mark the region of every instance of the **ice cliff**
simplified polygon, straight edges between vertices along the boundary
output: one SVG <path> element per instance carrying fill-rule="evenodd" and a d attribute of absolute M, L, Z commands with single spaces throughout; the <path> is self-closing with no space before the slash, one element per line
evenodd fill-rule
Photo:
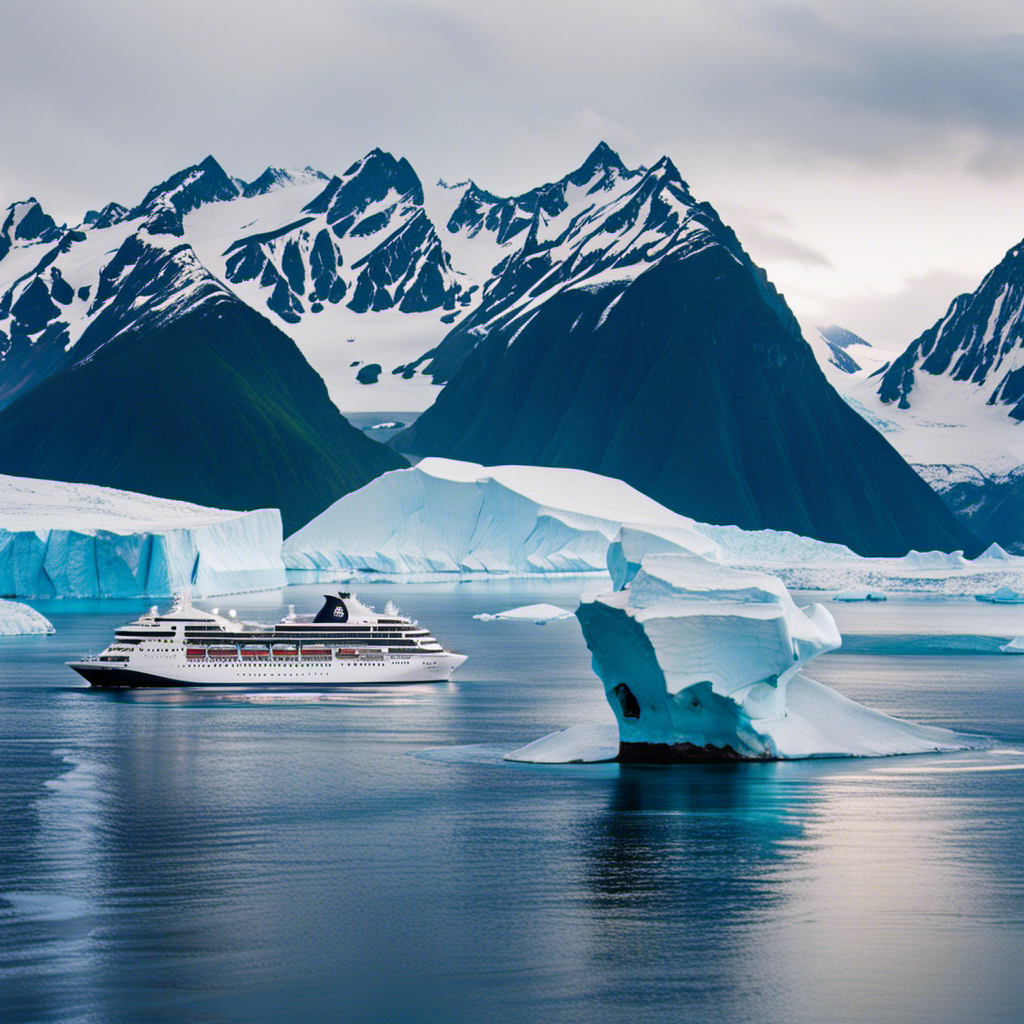
<path fill-rule="evenodd" d="M 282 586 L 286 575 L 280 553 L 282 535 L 280 514 L 275 508 L 246 512 L 222 510 L 103 487 L 0 475 L 0 595 L 28 598 L 74 597 L 167 597 L 187 586 L 197 597 Z"/>
<path fill-rule="evenodd" d="M 778 577 L 719 564 L 692 553 L 647 554 L 626 589 L 584 596 L 576 613 L 618 727 L 587 726 L 546 737 L 509 755 L 510 759 L 541 762 L 612 759 L 647 762 L 796 758 L 823 756 L 870 756 L 963 748 L 966 741 L 950 731 L 906 723 L 857 704 L 802 674 L 803 666 L 818 655 L 838 648 L 842 641 L 830 613 L 818 603 L 799 609 Z"/>
<path fill-rule="evenodd" d="M 694 550 L 714 554 L 718 546 L 695 531 L 693 521 L 672 512 L 619 480 L 580 470 L 526 466 L 491 467 L 439 458 L 426 458 L 412 469 L 389 472 L 342 498 L 286 541 L 283 553 L 286 566 L 301 569 L 345 569 L 405 573 L 432 572 L 519 572 L 584 571 L 605 569 L 608 546 L 624 523 L 658 536 L 665 533 L 675 545 L 690 543 Z"/>

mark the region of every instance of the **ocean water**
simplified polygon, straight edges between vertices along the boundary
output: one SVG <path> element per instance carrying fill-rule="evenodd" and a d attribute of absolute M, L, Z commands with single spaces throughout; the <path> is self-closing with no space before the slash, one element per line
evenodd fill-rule
<path fill-rule="evenodd" d="M 889 654 L 883 644 L 818 659 L 810 674 L 851 697 L 897 715 L 993 737 L 988 749 L 955 755 L 772 764 L 651 768 L 604 765 L 534 766 L 502 762 L 501 754 L 558 727 L 611 718 L 576 623 L 477 622 L 472 614 L 542 601 L 572 607 L 584 581 L 362 586 L 359 596 L 381 607 L 389 598 L 470 659 L 449 684 L 286 695 L 178 691 L 104 693 L 87 690 L 62 661 L 101 647 L 144 604 L 65 602 L 39 606 L 58 628 L 54 637 L 0 638 L 0 1021 L 13 1022 L 473 1021 L 644 1022 L 1020 1022 L 1024 1013 L 1024 657 Z M 847 635 L 1024 634 L 1024 611 L 960 602 L 891 601 L 883 605 L 829 605 Z M 295 588 L 204 603 L 269 621 L 291 603 L 312 610 L 321 588 Z"/>

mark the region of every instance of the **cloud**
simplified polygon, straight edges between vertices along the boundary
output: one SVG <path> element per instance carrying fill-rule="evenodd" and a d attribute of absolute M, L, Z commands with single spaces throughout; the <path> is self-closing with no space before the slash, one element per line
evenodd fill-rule
<path fill-rule="evenodd" d="M 738 236 L 754 260 L 759 263 L 770 260 L 797 263 L 805 266 L 832 269 L 833 265 L 824 253 L 784 234 L 745 222 L 737 231 Z"/>
<path fill-rule="evenodd" d="M 944 315 L 953 299 L 964 292 L 972 292 L 981 284 L 977 278 L 953 271 L 937 270 L 904 280 L 899 288 L 891 293 L 854 296 L 829 302 L 824 313 L 817 318 L 817 323 L 835 323 L 851 330 L 878 347 L 901 351 Z"/>

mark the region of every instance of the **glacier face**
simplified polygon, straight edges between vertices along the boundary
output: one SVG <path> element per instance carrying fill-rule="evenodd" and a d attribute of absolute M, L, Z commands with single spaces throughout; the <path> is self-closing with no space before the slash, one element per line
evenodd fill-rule
<path fill-rule="evenodd" d="M 664 533 L 677 542 L 689 537 L 698 550 L 713 551 L 716 545 L 695 532 L 693 522 L 670 511 L 619 480 L 579 470 L 524 466 L 489 467 L 439 458 L 427 458 L 409 470 L 391 471 L 343 498 L 286 541 L 282 554 L 288 568 L 365 570 L 400 573 L 461 572 L 526 572 L 592 571 L 604 569 L 609 545 L 624 523 L 654 534 Z"/>
<path fill-rule="evenodd" d="M 280 553 L 282 535 L 280 513 L 275 509 L 240 512 L 216 509 L 109 488 L 0 475 L 0 595 L 25 598 L 80 597 L 167 597 L 189 586 L 196 597 L 283 586 L 286 574 Z"/>
<path fill-rule="evenodd" d="M 842 639 L 829 612 L 821 604 L 798 608 L 779 578 L 719 564 L 692 553 L 648 553 L 627 589 L 584 596 L 576 613 L 617 723 L 584 725 L 546 736 L 506 756 L 511 760 L 545 763 L 611 760 L 646 762 L 801 758 L 827 756 L 873 756 L 965 748 L 973 741 L 949 731 L 905 722 L 863 707 L 802 674 L 801 668 L 816 656 L 839 647 Z"/>

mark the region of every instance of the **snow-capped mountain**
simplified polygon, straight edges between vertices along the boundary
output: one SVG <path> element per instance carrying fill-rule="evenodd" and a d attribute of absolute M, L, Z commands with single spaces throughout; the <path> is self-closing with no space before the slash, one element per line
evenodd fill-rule
<path fill-rule="evenodd" d="M 785 302 L 710 206 L 696 200 L 670 160 L 664 158 L 644 173 L 616 182 L 600 202 L 548 214 L 538 204 L 521 245 L 498 265 L 479 302 L 423 362 L 425 370 L 448 384 L 430 409 L 391 442 L 398 450 L 490 464 L 524 464 L 575 467 L 622 479 L 673 510 L 706 522 L 785 530 L 843 543 L 863 554 L 903 554 L 909 547 L 981 549 L 894 450 L 829 388 Z"/>
<path fill-rule="evenodd" d="M 709 521 L 782 528 L 840 541 L 866 553 L 902 553 L 908 547 L 973 547 L 972 540 L 878 437 L 819 395 L 827 392 L 785 303 L 709 205 L 695 200 L 670 159 L 632 171 L 603 143 L 574 172 L 513 198 L 496 196 L 472 182 L 425 187 L 408 161 L 376 149 L 330 179 L 316 170 L 268 170 L 249 185 L 227 173 L 212 156 L 167 178 L 129 209 L 112 203 L 71 230 L 40 222 L 18 233 L 29 215 L 11 207 L 12 241 L 0 264 L 0 407 L 0 437 L 22 446 L 8 472 L 62 477 L 66 471 L 38 394 L 75 406 L 74 386 L 114 387 L 96 368 L 111 366 L 114 351 L 142 377 L 158 364 L 153 337 L 216 357 L 208 337 L 196 342 L 198 326 L 211 327 L 240 359 L 239 337 L 265 339 L 272 324 L 285 332 L 325 378 L 336 406 L 346 410 L 420 410 L 441 399 L 401 441 L 413 450 L 450 454 L 486 463 L 523 462 L 576 466 L 619 476 L 677 510 Z M 247 507 L 240 495 L 182 493 L 154 492 L 211 504 Z M 88 481 L 147 491 L 142 481 L 98 476 Z M 44 467 L 33 467 L 49 436 Z M 136 362 L 144 347 L 153 362 Z M 180 374 L 180 351 L 170 362 Z"/>
<path fill-rule="evenodd" d="M 830 381 L 862 415 L 886 435 L 888 439 L 982 541 L 999 543 L 1008 549 L 1024 552 L 1024 374 L 1024 242 L 1010 249 L 1001 262 L 986 275 L 976 291 L 955 297 L 944 315 L 900 353 L 892 353 L 880 368 L 861 356 L 866 350 L 850 345 L 842 349 L 864 367 L 849 374 L 831 372 L 820 349 L 816 352 Z"/>
<path fill-rule="evenodd" d="M 244 303 L 205 267 L 182 237 L 182 209 L 195 200 L 196 177 L 181 175 L 170 189 L 149 194 L 142 217 L 97 230 L 46 231 L 49 240 L 13 248 L 0 268 L 15 262 L 27 267 L 4 292 L 0 310 L 11 332 L 1 338 L 0 391 L 7 407 L 0 409 L 0 472 L 116 487 L 219 507 L 279 507 L 289 533 L 343 494 L 406 462 L 350 425 L 330 401 L 323 383 L 288 337 Z"/>
<path fill-rule="evenodd" d="M 927 375 L 974 385 L 976 399 L 988 405 L 1004 407 L 1006 413 L 1019 422 L 1024 417 L 1024 247 L 1024 241 L 1007 252 L 1004 258 L 984 279 L 975 292 L 956 297 L 943 317 L 909 346 L 883 375 L 878 391 L 882 402 L 897 402 L 900 408 L 909 409 L 914 398 L 927 403 Z"/>
<path fill-rule="evenodd" d="M 814 349 L 823 344 L 824 350 L 815 352 L 823 369 L 826 363 L 848 375 L 853 375 L 865 370 L 870 374 L 890 363 L 894 355 L 880 349 L 853 332 L 836 324 L 815 327 L 816 335 L 808 339 Z"/>
<path fill-rule="evenodd" d="M 436 347 L 454 325 L 477 306 L 497 266 L 524 247 L 563 232 L 574 217 L 610 201 L 644 172 L 627 170 L 610 148 L 601 143 L 579 168 L 559 180 L 514 197 L 498 197 L 470 182 L 425 187 L 409 163 L 376 149 L 333 178 L 311 167 L 293 170 L 270 167 L 248 184 L 230 176 L 212 156 L 167 178 L 130 208 L 115 202 L 88 212 L 75 231 L 61 233 L 41 209 L 29 216 L 22 207 L 39 208 L 34 200 L 10 208 L 18 249 L 5 259 L 0 235 L 0 360 L 0 406 L 59 367 L 75 360 L 78 341 L 103 306 L 97 299 L 101 277 L 128 237 L 143 228 L 147 236 L 171 236 L 190 246 L 201 264 L 233 293 L 287 332 L 322 374 L 337 405 L 343 409 L 424 409 L 438 393 L 419 357 Z M 146 293 L 156 302 L 177 300 L 153 287 Z M 31 294 L 19 308 L 22 318 L 10 313 L 25 291 Z M 43 241 L 61 245 L 59 251 L 38 249 Z"/>

